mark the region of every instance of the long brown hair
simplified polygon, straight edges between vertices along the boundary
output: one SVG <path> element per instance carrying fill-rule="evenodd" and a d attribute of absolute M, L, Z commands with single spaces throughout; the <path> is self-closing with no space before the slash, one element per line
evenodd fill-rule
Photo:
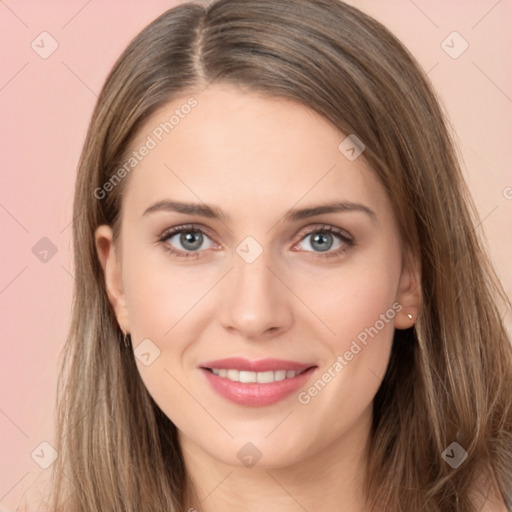
<path fill-rule="evenodd" d="M 376 396 L 368 464 L 367 490 L 369 511 L 476 511 L 475 488 L 487 485 L 480 476 L 493 476 L 499 499 L 512 502 L 512 350 L 499 313 L 499 304 L 510 306 L 476 232 L 477 217 L 460 170 L 446 117 L 430 83 L 413 57 L 385 27 L 353 7 L 336 0 L 218 0 L 208 6 L 190 2 L 169 10 L 144 29 L 130 44 L 113 67 L 98 98 L 80 160 L 74 203 L 73 232 L 76 283 L 74 291 L 72 320 L 59 381 L 57 428 L 58 458 L 54 465 L 51 509 L 57 511 L 182 511 L 188 480 L 174 425 L 155 404 L 139 377 L 132 352 L 122 349 L 122 335 L 106 292 L 104 278 L 95 247 L 94 232 L 101 223 L 113 226 L 118 237 L 123 192 L 129 177 L 100 199 L 93 193 L 114 177 L 140 125 L 157 109 L 179 95 L 202 89 L 215 81 L 245 86 L 268 96 L 290 99 L 312 108 L 345 134 L 355 134 L 366 146 L 364 154 L 392 200 L 403 238 L 421 267 L 421 308 L 414 329 L 396 331 L 388 370 Z M 455 441 L 469 454 L 465 462 L 453 469 L 441 455 Z"/>

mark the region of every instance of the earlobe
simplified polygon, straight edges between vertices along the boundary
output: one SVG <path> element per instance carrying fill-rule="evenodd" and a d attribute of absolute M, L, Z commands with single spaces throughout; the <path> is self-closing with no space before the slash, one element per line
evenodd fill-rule
<path fill-rule="evenodd" d="M 421 300 L 421 286 L 419 269 L 417 264 L 409 254 L 403 267 L 398 290 L 397 301 L 402 307 L 395 317 L 395 328 L 400 329 L 407 329 L 414 326 L 419 312 Z"/>
<path fill-rule="evenodd" d="M 111 227 L 107 225 L 101 225 L 96 229 L 95 236 L 95 243 L 98 256 L 104 275 L 106 292 L 114 310 L 121 330 L 125 333 L 129 333 L 130 331 L 125 296 L 123 288 L 121 268 L 113 238 L 113 233 Z"/>

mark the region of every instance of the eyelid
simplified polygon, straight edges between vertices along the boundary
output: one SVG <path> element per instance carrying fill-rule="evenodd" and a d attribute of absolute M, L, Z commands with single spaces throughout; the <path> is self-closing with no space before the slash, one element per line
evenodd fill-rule
<path fill-rule="evenodd" d="M 171 234 L 187 229 L 194 231 L 199 231 L 211 237 L 211 232 L 209 228 L 201 224 L 193 223 L 188 223 L 186 224 L 182 224 L 167 228 L 157 237 L 160 239 L 165 238 Z M 299 241 L 305 236 L 313 232 L 325 230 L 325 231 L 337 233 L 351 240 L 353 239 L 349 232 L 341 228 L 328 224 L 323 224 L 319 223 L 311 226 L 307 226 L 301 230 L 301 237 Z"/>
<path fill-rule="evenodd" d="M 166 238 L 170 237 L 171 235 L 178 234 L 182 231 L 187 231 L 185 230 L 201 232 L 212 238 L 212 234 L 211 230 L 207 227 L 201 224 L 191 223 L 182 224 L 170 227 L 165 229 L 158 237 L 159 241 Z"/>
<path fill-rule="evenodd" d="M 301 236 L 300 241 L 306 236 L 312 233 L 321 232 L 327 232 L 336 234 L 351 241 L 353 240 L 353 237 L 345 230 L 329 224 L 317 224 L 304 228 L 306 232 L 301 232 Z"/>
<path fill-rule="evenodd" d="M 305 233 L 303 230 L 301 233 L 298 241 L 293 245 L 292 250 L 306 239 L 310 235 L 316 233 L 328 233 L 335 236 L 340 240 L 341 244 L 337 249 L 317 252 L 318 251 L 302 251 L 310 257 L 322 260 L 326 260 L 330 258 L 340 258 L 348 251 L 356 245 L 355 241 L 352 235 L 345 230 L 329 224 L 317 225 L 307 226 Z"/>
<path fill-rule="evenodd" d="M 332 251 L 326 251 L 325 253 L 312 251 L 304 251 L 320 257 L 336 256 L 345 251 L 355 244 L 352 235 L 345 230 L 329 224 L 315 224 L 304 227 L 300 232 L 296 241 L 293 246 L 294 247 L 301 242 L 308 236 L 314 233 L 321 232 L 325 232 L 336 235 L 345 243 L 346 247 Z M 211 236 L 209 228 L 201 224 L 193 223 L 188 223 L 171 227 L 164 230 L 158 238 L 158 241 L 167 245 L 167 239 L 171 238 L 177 234 L 188 231 L 194 231 L 199 232 L 211 239 L 213 244 L 222 248 L 222 244 L 215 241 L 215 237 Z M 180 253 L 189 257 L 197 257 L 206 250 L 192 251 L 184 251 L 173 247 L 172 249 L 167 246 L 166 249 L 170 252 L 176 254 Z"/>
<path fill-rule="evenodd" d="M 220 245 L 209 235 L 209 229 L 205 225 L 188 223 L 188 224 L 177 225 L 166 229 L 157 237 L 157 243 L 162 245 L 165 251 L 171 254 L 172 256 L 186 260 L 194 260 L 201 257 L 201 253 L 205 250 L 197 251 L 187 251 L 175 248 L 168 243 L 167 240 L 175 236 L 184 232 L 199 232 L 204 235 L 205 235 L 211 240 L 213 245 Z"/>

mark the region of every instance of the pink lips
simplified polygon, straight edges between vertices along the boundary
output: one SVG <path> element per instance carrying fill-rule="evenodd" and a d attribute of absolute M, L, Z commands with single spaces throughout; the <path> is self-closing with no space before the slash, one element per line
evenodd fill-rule
<path fill-rule="evenodd" d="M 219 369 L 223 368 L 228 369 L 235 369 L 241 371 L 252 371 L 256 372 L 273 371 L 283 369 L 301 371 L 313 366 L 313 364 L 303 364 L 291 361 L 275 359 L 265 359 L 257 361 L 252 361 L 247 359 L 235 357 L 206 362 L 200 365 L 203 368 L 215 368 Z"/>
<path fill-rule="evenodd" d="M 272 405 L 282 400 L 291 394 L 299 390 L 307 381 L 316 368 L 315 365 L 275 359 L 267 359 L 256 361 L 236 357 L 206 362 L 200 365 L 201 370 L 214 390 L 220 395 L 236 404 L 252 407 L 258 407 Z M 233 369 L 241 371 L 263 372 L 281 370 L 294 370 L 301 373 L 292 378 L 266 383 L 248 383 L 236 382 L 224 377 L 217 376 L 210 371 L 213 369 Z"/>

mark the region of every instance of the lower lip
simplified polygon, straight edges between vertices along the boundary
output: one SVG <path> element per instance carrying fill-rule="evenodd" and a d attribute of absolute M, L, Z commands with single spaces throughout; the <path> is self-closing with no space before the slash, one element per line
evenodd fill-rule
<path fill-rule="evenodd" d="M 279 402 L 300 389 L 308 380 L 317 367 L 312 367 L 295 377 L 269 383 L 247 383 L 235 382 L 223 377 L 217 376 L 208 370 L 201 368 L 213 389 L 220 395 L 236 404 L 251 407 L 255 407 L 268 406 Z"/>

